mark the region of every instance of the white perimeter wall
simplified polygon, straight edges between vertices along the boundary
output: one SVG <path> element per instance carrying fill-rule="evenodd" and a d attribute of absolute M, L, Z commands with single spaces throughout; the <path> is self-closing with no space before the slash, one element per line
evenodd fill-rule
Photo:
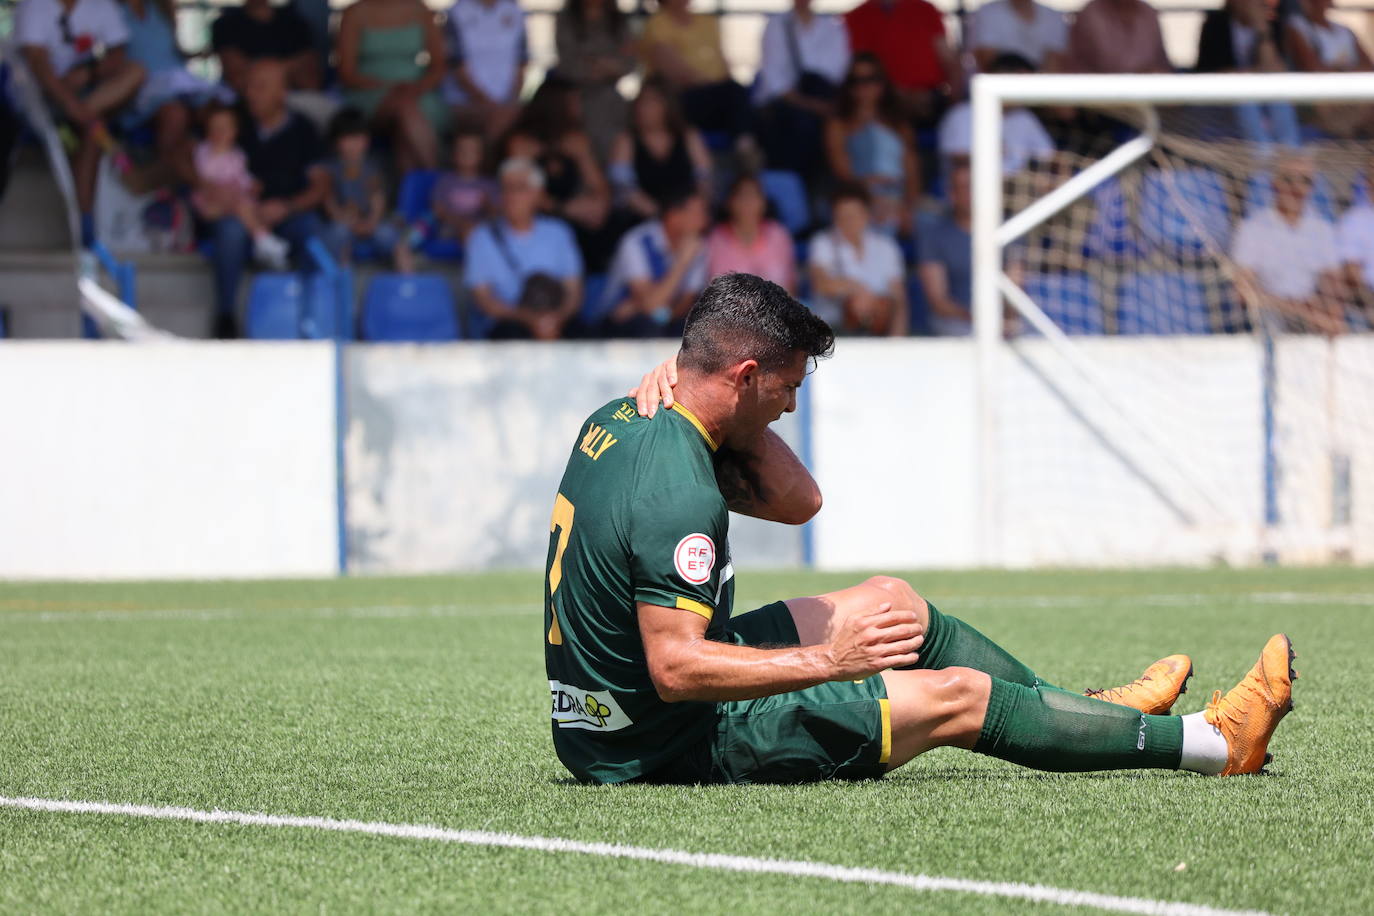
<path fill-rule="evenodd" d="M 10 342 L 0 345 L 0 578 L 221 577 L 327 575 L 337 570 L 332 347 L 327 344 L 153 344 Z"/>
<path fill-rule="evenodd" d="M 1262 349 L 1246 338 L 1088 339 L 1076 342 L 1100 382 L 1086 383 L 1038 339 L 1005 351 L 997 405 L 992 563 L 1011 566 L 1255 562 L 1270 548 L 1292 562 L 1374 558 L 1374 336 L 1336 340 L 1293 338 L 1279 342 L 1280 531 L 1267 533 L 1263 524 Z M 329 575 L 336 569 L 333 351 L 329 344 L 178 344 L 0 343 L 0 577 L 35 578 Z M 349 568 L 365 574 L 543 566 L 551 500 L 582 420 L 674 348 L 662 342 L 546 345 L 355 346 L 345 352 L 348 419 L 346 437 Z M 810 537 L 818 567 L 856 570 L 970 566 L 980 564 L 977 400 L 973 344 L 961 340 L 846 341 L 808 382 L 814 467 L 826 504 L 808 532 L 736 517 L 731 542 L 740 567 L 800 566 Z M 795 447 L 803 440 L 800 418 L 788 417 L 778 428 Z"/>

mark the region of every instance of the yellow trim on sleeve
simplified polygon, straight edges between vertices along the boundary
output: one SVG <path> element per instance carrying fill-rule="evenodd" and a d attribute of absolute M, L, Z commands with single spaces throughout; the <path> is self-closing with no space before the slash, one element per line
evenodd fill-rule
<path fill-rule="evenodd" d="M 693 413 L 679 402 L 675 402 L 671 409 L 676 410 L 695 427 L 705 440 L 712 451 L 716 451 L 719 447 L 702 423 Z"/>
<path fill-rule="evenodd" d="M 699 615 L 710 621 L 714 612 L 712 608 L 704 603 L 680 596 L 676 600 L 676 608 L 690 611 Z"/>
<path fill-rule="evenodd" d="M 892 731 L 891 721 L 890 702 L 888 698 L 879 698 L 878 703 L 880 708 L 881 724 L 881 751 L 878 763 L 888 763 L 891 755 Z"/>

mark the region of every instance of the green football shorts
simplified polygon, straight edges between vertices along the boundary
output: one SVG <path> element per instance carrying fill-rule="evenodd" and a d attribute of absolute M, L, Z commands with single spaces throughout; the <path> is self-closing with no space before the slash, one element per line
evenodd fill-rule
<path fill-rule="evenodd" d="M 880 778 L 886 771 L 891 751 L 891 718 L 885 686 L 880 675 L 858 681 L 828 682 L 805 689 L 758 699 L 717 703 L 717 725 L 703 744 L 690 750 L 680 761 L 644 778 L 647 782 L 694 783 L 789 783 Z M 770 648 L 798 645 L 798 634 L 785 602 L 779 601 L 731 619 L 726 637 L 737 644 Z"/>

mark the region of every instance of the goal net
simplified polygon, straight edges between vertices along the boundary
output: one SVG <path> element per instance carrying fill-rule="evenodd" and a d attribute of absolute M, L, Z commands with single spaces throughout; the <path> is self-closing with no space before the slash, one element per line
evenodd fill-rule
<path fill-rule="evenodd" d="M 987 561 L 1014 565 L 1374 561 L 1374 210 L 1374 142 L 1344 137 L 1374 123 L 1374 90 L 1341 76 L 979 77 L 975 90 L 975 321 L 979 341 L 984 553 Z M 991 131 L 989 111 L 1025 109 L 1052 135 L 1060 152 L 1004 167 L 1018 143 L 1025 115 L 1007 116 Z"/>

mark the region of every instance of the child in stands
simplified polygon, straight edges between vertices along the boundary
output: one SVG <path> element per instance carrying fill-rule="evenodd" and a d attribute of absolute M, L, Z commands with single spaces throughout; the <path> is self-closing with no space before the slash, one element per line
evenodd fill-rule
<path fill-rule="evenodd" d="M 481 130 L 472 127 L 458 129 L 453 139 L 451 148 L 452 171 L 442 175 L 435 184 L 432 195 L 431 208 L 435 218 L 434 236 L 465 240 L 474 227 L 492 215 L 497 189 L 496 184 L 490 176 L 483 174 L 483 163 L 486 156 L 485 140 Z"/>
<path fill-rule="evenodd" d="M 255 259 L 276 270 L 285 269 L 290 248 L 288 242 L 270 231 L 258 213 L 260 185 L 249 173 L 245 154 L 237 145 L 239 121 L 234 110 L 221 103 L 211 103 L 205 115 L 205 139 L 195 147 L 193 158 L 197 181 L 191 197 L 192 205 L 200 219 L 213 222 L 229 217 L 238 219 L 252 238 Z"/>
<path fill-rule="evenodd" d="M 380 169 L 369 157 L 370 137 L 366 118 L 359 109 L 348 107 L 337 113 L 330 124 L 330 139 L 334 154 L 324 165 L 329 185 L 323 204 L 329 222 L 324 236 L 333 254 L 343 264 L 351 263 L 356 245 L 371 244 L 392 254 L 400 271 L 413 271 L 413 256 L 410 246 L 401 242 L 401 235 L 395 222 L 389 219 L 384 178 Z"/>

